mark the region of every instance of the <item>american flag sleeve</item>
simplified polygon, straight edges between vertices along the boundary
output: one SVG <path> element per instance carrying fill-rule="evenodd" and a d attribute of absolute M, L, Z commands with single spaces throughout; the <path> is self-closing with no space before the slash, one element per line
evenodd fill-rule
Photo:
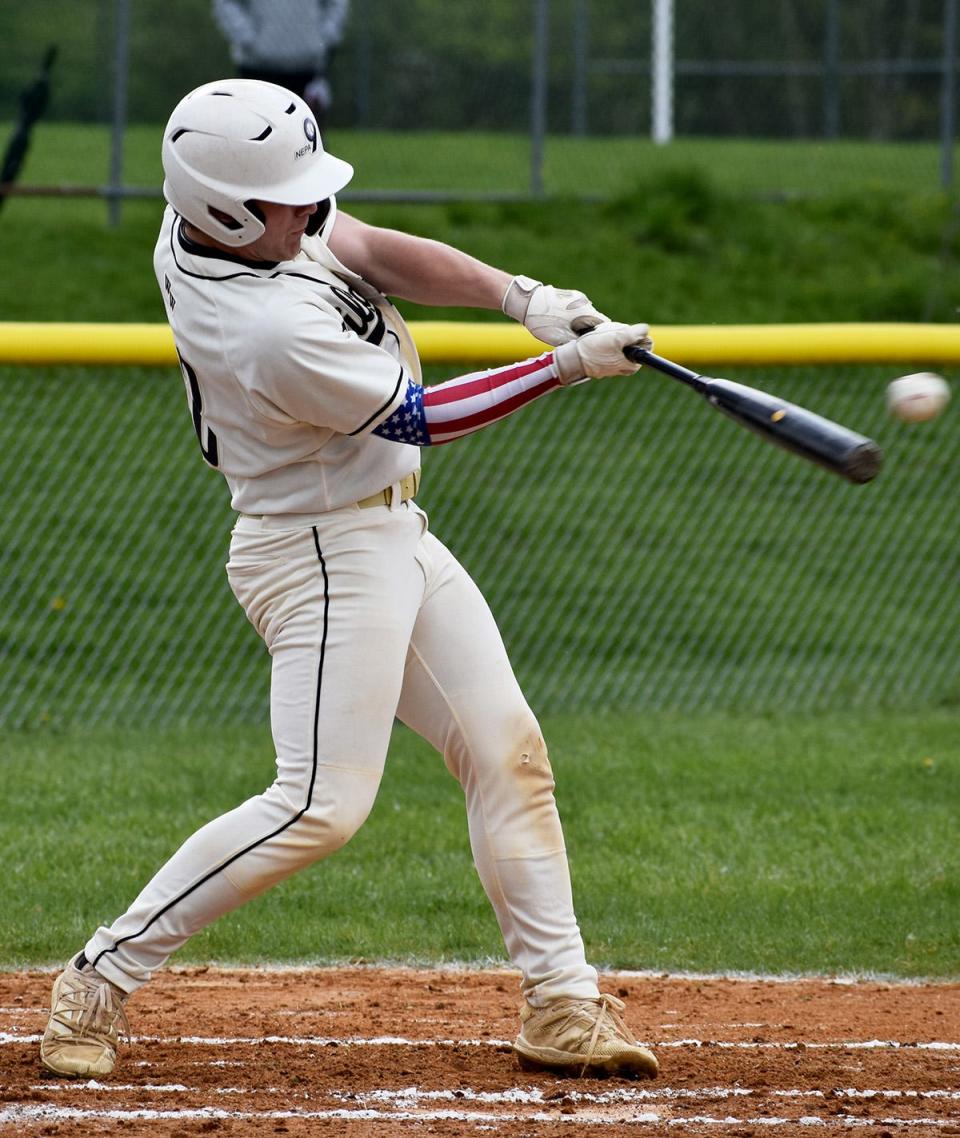
<path fill-rule="evenodd" d="M 372 432 L 389 440 L 423 446 L 444 444 L 476 431 L 504 418 L 560 385 L 553 353 L 547 352 L 539 357 L 503 367 L 468 374 L 425 388 L 409 378 L 405 402 Z"/>

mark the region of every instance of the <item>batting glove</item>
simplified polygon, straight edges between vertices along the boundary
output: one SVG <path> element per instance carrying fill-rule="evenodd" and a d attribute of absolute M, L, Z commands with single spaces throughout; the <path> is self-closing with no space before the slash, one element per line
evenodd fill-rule
<path fill-rule="evenodd" d="M 648 325 L 644 323 L 630 325 L 612 322 L 606 322 L 579 338 L 556 347 L 554 355 L 561 385 L 574 384 L 587 377 L 600 377 L 632 374 L 639 370 L 640 365 L 624 356 L 624 348 L 633 345 L 649 350 L 652 346 Z"/>
<path fill-rule="evenodd" d="M 608 322 L 609 318 L 597 311 L 585 294 L 576 290 L 559 289 L 524 276 L 516 276 L 509 283 L 500 306 L 506 315 L 521 323 L 535 336 L 543 342 L 553 346 L 571 341 L 582 328 L 592 328 L 602 323 Z"/>

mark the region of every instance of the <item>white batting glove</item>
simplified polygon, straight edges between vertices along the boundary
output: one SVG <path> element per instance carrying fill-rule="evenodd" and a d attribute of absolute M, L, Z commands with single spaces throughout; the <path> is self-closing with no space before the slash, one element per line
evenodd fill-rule
<path fill-rule="evenodd" d="M 653 343 L 649 335 L 649 326 L 645 323 L 629 325 L 621 323 L 606 322 L 579 338 L 558 346 L 554 352 L 554 356 L 561 384 L 565 385 L 574 384 L 587 377 L 598 378 L 608 376 L 633 374 L 640 369 L 640 364 L 624 356 L 624 348 L 633 345 L 649 350 Z"/>
<path fill-rule="evenodd" d="M 581 292 L 575 290 L 559 289 L 524 276 L 516 276 L 509 283 L 500 306 L 506 315 L 521 323 L 536 337 L 549 345 L 556 346 L 570 341 L 584 328 L 591 328 L 608 321 L 608 317 L 597 311 L 590 300 Z"/>

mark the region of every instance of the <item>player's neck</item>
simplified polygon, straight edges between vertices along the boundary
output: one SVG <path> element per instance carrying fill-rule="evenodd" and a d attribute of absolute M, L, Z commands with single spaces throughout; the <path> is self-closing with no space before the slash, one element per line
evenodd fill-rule
<path fill-rule="evenodd" d="M 183 231 L 188 240 L 195 244 L 197 244 L 214 249 L 218 251 L 229 253 L 235 253 L 236 249 L 226 245 L 184 220 L 183 225 Z"/>

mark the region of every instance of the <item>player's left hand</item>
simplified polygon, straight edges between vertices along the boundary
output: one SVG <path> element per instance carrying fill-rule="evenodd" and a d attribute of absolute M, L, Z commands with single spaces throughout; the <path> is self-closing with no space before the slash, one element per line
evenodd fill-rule
<path fill-rule="evenodd" d="M 576 338 L 578 334 L 609 321 L 608 317 L 598 311 L 586 295 L 577 290 L 559 289 L 524 276 L 516 276 L 511 281 L 504 295 L 501 308 L 505 314 L 521 323 L 537 338 L 552 346 L 558 346 Z"/>
<path fill-rule="evenodd" d="M 645 323 L 629 325 L 622 323 L 606 322 L 576 340 L 557 347 L 554 356 L 560 383 L 565 386 L 577 383 L 587 377 L 597 378 L 633 374 L 639 370 L 640 364 L 624 355 L 624 347 L 635 346 L 650 350 L 654 344 L 649 335 L 649 326 Z"/>

